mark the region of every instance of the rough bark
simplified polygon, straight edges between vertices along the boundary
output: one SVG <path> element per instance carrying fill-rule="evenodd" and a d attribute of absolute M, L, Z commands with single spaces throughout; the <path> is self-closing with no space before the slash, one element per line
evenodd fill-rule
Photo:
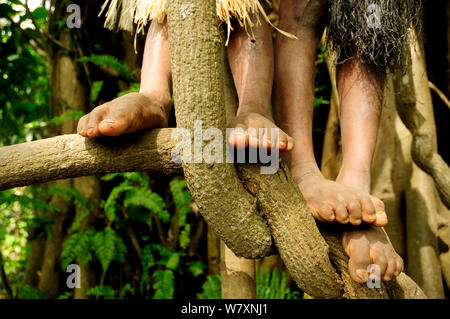
<path fill-rule="evenodd" d="M 186 1 L 174 0 L 168 2 L 168 20 L 175 107 L 178 128 L 185 128 L 191 132 L 191 141 L 194 141 L 193 130 L 195 121 L 202 120 L 203 129 L 214 128 L 220 129 L 225 137 L 225 117 L 223 85 L 223 50 L 220 31 L 217 19 L 214 0 L 192 0 Z M 261 257 L 270 253 L 273 247 L 270 232 L 261 216 L 257 214 L 255 199 L 245 191 L 232 164 L 218 163 L 208 165 L 193 163 L 183 163 L 183 170 L 188 186 L 197 205 L 204 218 L 217 234 L 237 255 L 252 258 Z"/>
<path fill-rule="evenodd" d="M 255 246 L 260 249 L 258 253 L 251 251 L 248 255 L 261 255 L 262 248 L 266 254 L 272 249 L 271 245 L 261 248 L 261 239 L 263 244 L 271 242 L 270 233 L 265 223 L 256 213 L 256 202 L 260 210 L 268 219 L 281 254 L 292 275 L 304 290 L 315 297 L 343 297 L 352 298 L 371 297 L 375 298 L 388 296 L 385 290 L 375 291 L 351 281 L 347 271 L 348 259 L 344 253 L 339 235 L 324 233 L 327 243 L 321 237 L 298 189 L 285 166 L 275 175 L 260 175 L 258 165 L 245 165 L 239 168 L 247 189 L 247 193 L 238 178 L 233 166 L 221 164 L 209 166 L 207 165 L 184 165 L 185 174 L 197 205 L 211 224 L 216 226 L 217 233 L 238 247 L 234 253 L 246 252 Z M 223 105 L 223 63 L 217 63 L 223 56 L 219 49 L 221 42 L 211 38 L 218 30 L 205 28 L 201 23 L 207 21 L 209 26 L 215 25 L 214 1 L 197 1 L 169 2 L 169 27 L 172 33 L 171 48 L 174 70 L 175 101 L 178 107 L 177 114 L 180 127 L 192 129 L 194 119 L 202 119 L 204 127 L 225 127 L 225 111 L 221 112 L 217 109 Z M 415 283 L 408 283 L 412 285 L 401 289 L 417 290 Z M 268 241 L 261 237 L 269 235 Z M 328 251 L 332 262 L 328 260 Z M 345 285 L 341 291 L 341 282 Z M 252 197 L 249 192 L 253 193 L 256 198 Z M 164 149 L 163 144 L 157 147 Z M 218 215 L 222 210 L 226 213 Z M 341 278 L 336 274 L 336 268 Z M 190 48 L 186 54 L 186 48 Z"/>
<path fill-rule="evenodd" d="M 413 136 L 413 141 L 411 151 L 412 157 L 415 163 L 423 170 L 433 177 L 438 192 L 445 205 L 450 209 L 450 168 L 437 152 L 436 131 L 431 97 L 426 70 L 424 53 L 422 47 L 419 43 L 420 39 L 416 39 L 412 47 L 410 56 L 411 60 L 410 67 L 404 75 L 401 71 L 396 71 L 396 77 L 395 82 L 397 110 L 402 120 Z M 413 34 L 410 36 L 415 39 L 417 35 Z"/>
<path fill-rule="evenodd" d="M 438 229 L 437 220 L 440 200 L 436 196 L 436 188 L 442 200 L 448 208 L 450 173 L 450 169 L 437 152 L 436 132 L 431 95 L 429 89 L 423 50 L 418 40 L 413 33 L 411 37 L 415 39 L 410 51 L 410 61 L 408 69 L 403 73 L 396 71 L 394 82 L 396 94 L 396 104 L 398 113 L 403 122 L 412 134 L 411 155 L 413 161 L 410 181 L 405 190 L 407 217 L 407 266 L 408 272 L 424 290 L 429 297 L 436 298 L 444 297 L 441 268 L 440 266 L 437 235 Z"/>
<path fill-rule="evenodd" d="M 112 172 L 135 171 L 148 171 L 154 173 L 176 174 L 181 173 L 180 167 L 171 160 L 171 149 L 175 146 L 175 142 L 171 141 L 172 129 L 154 130 L 147 133 L 131 134 L 113 138 L 88 139 L 77 135 L 65 135 L 1 148 L 0 155 L 0 190 L 49 181 L 83 176 L 107 174 Z"/>

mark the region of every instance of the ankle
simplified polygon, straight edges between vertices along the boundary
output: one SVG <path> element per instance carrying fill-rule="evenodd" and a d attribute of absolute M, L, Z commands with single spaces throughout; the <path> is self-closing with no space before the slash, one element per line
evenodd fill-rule
<path fill-rule="evenodd" d="M 314 167 L 307 167 L 309 168 L 304 168 L 298 169 L 292 168 L 291 173 L 295 182 L 299 185 L 310 182 L 311 180 L 324 179 L 323 175 L 322 174 L 318 168 Z"/>
<path fill-rule="evenodd" d="M 347 186 L 354 187 L 365 191 L 370 193 L 370 187 L 371 181 L 370 170 L 355 170 L 357 169 L 349 170 L 344 170 L 342 168 L 336 180 L 339 183 L 343 184 Z"/>
<path fill-rule="evenodd" d="M 172 105 L 172 98 L 170 92 L 169 92 L 165 90 L 154 90 L 150 91 L 141 91 L 138 93 L 144 96 L 148 99 L 154 104 L 156 104 L 161 107 L 161 108 L 166 116 L 169 117 Z"/>
<path fill-rule="evenodd" d="M 256 113 L 261 115 L 273 121 L 273 119 L 272 115 L 270 111 L 270 106 L 266 106 L 261 104 L 256 103 L 248 104 L 250 103 L 246 103 L 244 104 L 239 104 L 238 110 L 237 111 L 237 115 L 240 115 L 246 113 Z"/>

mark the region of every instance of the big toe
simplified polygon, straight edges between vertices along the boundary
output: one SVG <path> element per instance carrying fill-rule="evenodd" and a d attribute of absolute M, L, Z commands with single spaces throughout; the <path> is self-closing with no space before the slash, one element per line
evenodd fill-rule
<path fill-rule="evenodd" d="M 373 225 L 379 227 L 383 227 L 387 225 L 388 223 L 388 219 L 384 203 L 379 199 L 375 197 L 371 196 L 372 202 L 375 208 L 376 212 L 376 219 L 373 223 Z"/>
<path fill-rule="evenodd" d="M 368 267 L 371 263 L 370 254 L 370 248 L 368 242 L 363 238 L 362 237 L 349 241 L 350 248 L 346 250 L 349 256 L 349 271 L 351 278 L 355 281 L 359 283 L 363 283 L 367 281 L 369 275 L 367 271 Z"/>
<path fill-rule="evenodd" d="M 230 144 L 231 145 L 237 148 L 244 148 L 248 146 L 248 136 L 244 127 L 240 126 L 237 126 L 231 130 L 229 135 L 228 140 Z"/>
<path fill-rule="evenodd" d="M 117 136 L 125 132 L 129 126 L 129 123 L 124 119 L 104 119 L 99 123 L 98 128 L 98 129 L 102 135 L 109 136 Z"/>

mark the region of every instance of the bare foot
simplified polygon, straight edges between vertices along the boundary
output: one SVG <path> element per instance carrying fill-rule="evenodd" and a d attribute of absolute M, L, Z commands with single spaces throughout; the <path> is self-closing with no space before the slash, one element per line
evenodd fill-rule
<path fill-rule="evenodd" d="M 381 280 L 388 281 L 398 276 L 403 271 L 404 267 L 402 258 L 396 253 L 384 229 L 380 227 L 375 227 L 368 225 L 367 228 L 344 232 L 343 239 L 343 246 L 349 258 L 349 271 L 353 280 L 360 283 L 366 282 L 368 278 L 375 279 L 376 274 L 367 272 L 368 266 L 372 264 L 379 266 Z"/>
<path fill-rule="evenodd" d="M 101 135 L 112 136 L 116 136 L 124 133 L 128 133 L 149 128 L 163 127 L 167 127 L 168 123 L 168 116 L 165 111 L 165 107 L 164 103 L 154 102 L 159 99 L 152 99 L 145 95 L 138 93 L 129 93 L 97 107 L 88 114 L 84 116 L 79 120 L 77 133 L 85 137 L 94 138 Z M 170 98 L 163 100 L 170 102 Z"/>
<path fill-rule="evenodd" d="M 359 225 L 363 222 L 376 225 L 387 224 L 387 218 L 384 212 L 384 206 L 382 202 L 374 202 L 370 195 L 355 188 L 351 187 L 326 179 L 319 173 L 313 173 L 309 174 L 304 174 L 296 179 L 301 192 L 305 199 L 314 217 L 318 220 L 324 222 L 337 222 L 343 224 Z"/>
<path fill-rule="evenodd" d="M 370 172 L 356 172 L 358 171 L 344 172 L 342 170 L 336 180 L 338 183 L 357 190 L 360 197 L 369 198 L 373 205 L 375 209 L 377 218 L 373 223 L 373 225 L 379 227 L 383 227 L 387 225 L 388 221 L 387 215 L 385 211 L 385 207 L 382 201 L 376 197 L 370 195 Z"/>
<path fill-rule="evenodd" d="M 229 135 L 228 142 L 235 147 L 246 147 L 250 146 L 255 148 L 262 147 L 267 149 L 271 148 L 273 141 L 281 151 L 291 151 L 294 146 L 294 140 L 275 125 L 270 115 L 266 115 L 256 112 L 245 112 L 236 116 L 236 117 L 231 125 L 234 128 Z M 277 139 L 271 140 L 272 129 L 278 130 L 274 133 Z M 260 129 L 264 133 L 260 134 Z"/>

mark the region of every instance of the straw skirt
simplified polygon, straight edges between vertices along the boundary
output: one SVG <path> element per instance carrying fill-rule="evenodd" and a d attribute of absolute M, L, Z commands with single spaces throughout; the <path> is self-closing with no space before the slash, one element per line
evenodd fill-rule
<path fill-rule="evenodd" d="M 128 31 L 133 31 L 134 24 L 137 26 L 136 33 L 142 32 L 149 21 L 156 20 L 162 23 L 166 14 L 166 0 L 107 0 L 103 4 L 101 14 L 106 11 L 105 27 L 109 29 L 113 29 L 117 28 Z M 253 26 L 253 22 L 258 21 L 257 19 L 252 21 L 252 18 L 260 12 L 267 21 L 270 21 L 265 11 L 265 6 L 270 5 L 270 1 L 264 0 L 264 4 L 257 0 L 216 0 L 217 6 L 217 13 L 219 20 L 229 25 L 231 19 L 236 19 L 242 26 L 249 27 Z"/>

